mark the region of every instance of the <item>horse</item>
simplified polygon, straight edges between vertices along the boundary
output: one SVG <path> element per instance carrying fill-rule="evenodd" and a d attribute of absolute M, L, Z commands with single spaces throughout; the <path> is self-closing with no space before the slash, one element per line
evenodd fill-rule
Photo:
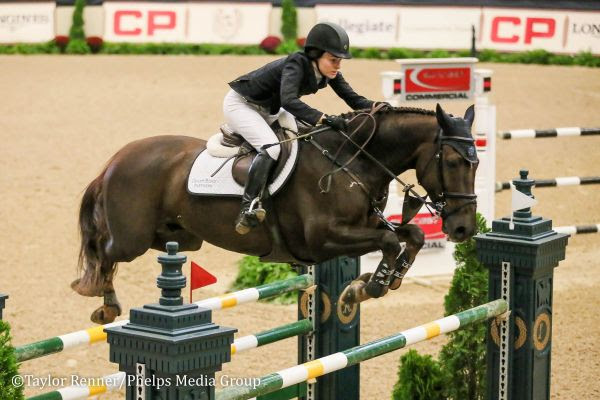
<path fill-rule="evenodd" d="M 122 312 L 112 283 L 118 262 L 131 262 L 150 249 L 163 250 L 166 242 L 177 241 L 181 251 L 198 251 L 204 241 L 230 251 L 264 257 L 272 261 L 310 265 L 341 256 L 358 256 L 377 250 L 382 250 L 382 260 L 375 272 L 362 274 L 346 288 L 340 300 L 352 304 L 385 295 L 388 290 L 400 287 L 404 275 L 424 243 L 424 232 L 415 224 L 390 225 L 382 216 L 390 181 L 406 170 L 415 169 L 418 181 L 431 200 L 430 204 L 443 220 L 442 229 L 451 241 L 462 242 L 476 233 L 474 181 L 478 162 L 471 130 L 475 107 L 469 106 L 463 118 L 447 114 L 438 103 L 435 111 L 404 107 L 386 107 L 376 112 L 358 111 L 342 114 L 348 121 L 348 134 L 325 127 L 300 141 L 298 163 L 284 187 L 271 198 L 272 208 L 268 213 L 278 222 L 275 236 L 265 223 L 243 236 L 235 232 L 234 223 L 240 207 L 239 197 L 193 196 L 186 191 L 187 178 L 194 160 L 206 147 L 206 141 L 188 136 L 165 135 L 146 138 L 126 144 L 108 162 L 102 171 L 87 187 L 82 197 L 79 216 L 81 243 L 79 257 L 80 277 L 70 285 L 80 295 L 104 297 L 104 304 L 92 313 L 91 321 L 102 324 L 110 323 Z M 324 176 L 330 181 L 326 190 L 321 190 Z M 426 197 L 413 197 L 416 201 L 419 209 Z"/>

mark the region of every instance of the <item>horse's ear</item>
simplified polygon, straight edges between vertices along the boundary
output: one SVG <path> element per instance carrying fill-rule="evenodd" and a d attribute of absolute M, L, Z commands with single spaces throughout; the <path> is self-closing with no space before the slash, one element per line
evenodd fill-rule
<path fill-rule="evenodd" d="M 450 126 L 451 118 L 442 108 L 438 102 L 436 105 L 436 116 L 439 126 L 443 128 L 448 128 L 446 127 Z"/>
<path fill-rule="evenodd" d="M 464 116 L 464 120 L 469 124 L 467 125 L 472 126 L 475 116 L 474 105 L 472 105 L 466 109 Z"/>

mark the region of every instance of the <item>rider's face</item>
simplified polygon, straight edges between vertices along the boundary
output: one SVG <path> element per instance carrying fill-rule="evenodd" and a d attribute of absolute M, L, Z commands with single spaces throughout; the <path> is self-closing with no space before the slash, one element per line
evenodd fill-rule
<path fill-rule="evenodd" d="M 341 58 L 335 56 L 327 52 L 325 52 L 317 61 L 318 63 L 319 71 L 328 78 L 333 79 L 337 76 L 337 73 L 341 66 Z"/>

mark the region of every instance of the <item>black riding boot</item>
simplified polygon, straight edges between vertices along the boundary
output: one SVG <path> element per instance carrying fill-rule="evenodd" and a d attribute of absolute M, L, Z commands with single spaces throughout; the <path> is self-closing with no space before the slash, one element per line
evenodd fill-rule
<path fill-rule="evenodd" d="M 250 167 L 247 181 L 242 199 L 241 210 L 236 222 L 236 232 L 243 235 L 248 233 L 251 229 L 255 227 L 265 219 L 266 213 L 264 209 L 259 207 L 259 197 L 267 182 L 272 168 L 276 162 L 266 151 L 261 150 L 253 161 Z"/>

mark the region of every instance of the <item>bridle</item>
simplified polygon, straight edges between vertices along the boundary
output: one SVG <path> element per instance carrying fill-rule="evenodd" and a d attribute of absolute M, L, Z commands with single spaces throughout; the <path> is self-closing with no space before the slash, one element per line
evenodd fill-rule
<path fill-rule="evenodd" d="M 476 203 L 477 195 L 473 193 L 450 192 L 446 188 L 443 171 L 443 145 L 450 145 L 465 159 L 473 164 L 478 163 L 475 148 L 475 139 L 457 136 L 444 136 L 441 127 L 436 136 L 437 149 L 425 166 L 425 171 L 435 159 L 437 166 L 437 171 L 442 191 L 428 202 L 429 193 L 426 197 L 421 196 L 413 190 L 414 185 L 407 184 L 402 181 L 390 170 L 364 148 L 373 137 L 376 127 L 365 143 L 361 144 L 356 143 L 349 135 L 342 131 L 336 131 L 347 139 L 342 145 L 348 142 L 357 147 L 357 152 L 350 161 L 354 160 L 358 153 L 362 153 L 373 162 L 384 172 L 402 185 L 405 196 L 410 196 L 420 202 L 420 207 L 424 204 L 432 215 L 437 215 L 444 219 L 458 212 L 465 207 Z M 374 199 L 358 176 L 348 168 L 349 161 L 342 165 L 324 148 L 310 137 L 309 141 L 325 156 L 332 162 L 339 167 L 331 173 L 324 175 L 324 177 L 343 170 L 363 190 L 370 200 L 374 212 L 387 227 L 394 230 L 394 225 L 387 220 L 378 206 L 383 199 Z M 462 199 L 467 201 L 449 211 L 447 208 L 447 199 Z M 403 225 L 410 221 L 402 219 Z M 467 151 L 469 158 L 463 153 Z M 328 186 L 326 191 L 322 189 L 322 193 L 328 191 Z M 374 114 L 373 109 L 370 115 Z"/>
<path fill-rule="evenodd" d="M 437 149 L 425 166 L 424 171 L 426 171 L 435 159 L 437 166 L 438 180 L 440 183 L 441 191 L 432 201 L 423 203 L 435 210 L 435 213 L 444 219 L 458 212 L 463 208 L 472 204 L 477 204 L 477 195 L 473 193 L 451 192 L 446 189 L 443 171 L 443 145 L 449 145 L 459 152 L 463 158 L 467 158 L 457 149 L 461 147 L 464 149 L 469 148 L 475 150 L 475 140 L 471 138 L 456 136 L 447 136 L 443 135 L 443 130 L 440 128 L 436 137 Z M 450 210 L 447 209 L 447 199 L 462 199 L 467 201 Z M 466 160 L 472 164 L 478 164 L 477 154 L 473 154 L 475 161 Z M 419 185 L 423 186 L 420 181 Z"/>

